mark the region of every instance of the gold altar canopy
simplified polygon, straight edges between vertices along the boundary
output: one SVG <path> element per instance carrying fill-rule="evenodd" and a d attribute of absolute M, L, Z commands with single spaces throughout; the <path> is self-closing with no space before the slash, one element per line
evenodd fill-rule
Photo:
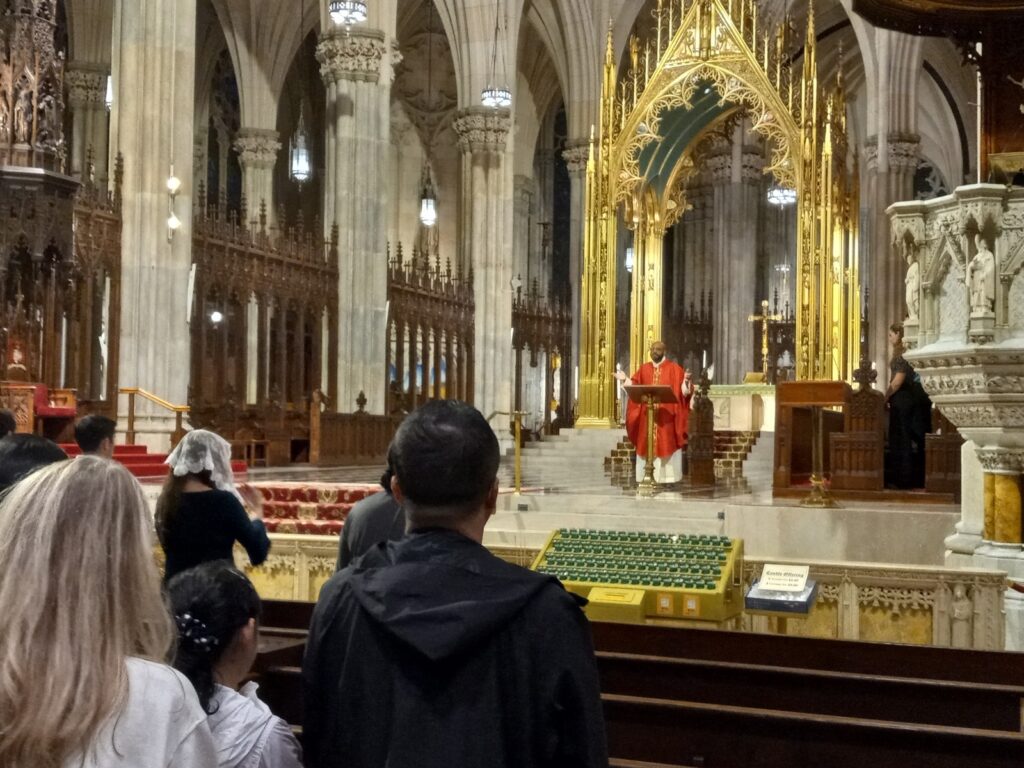
<path fill-rule="evenodd" d="M 857 186 L 846 139 L 846 105 L 841 69 L 829 90 L 819 84 L 812 1 L 803 48 L 799 48 L 787 19 L 772 32 L 759 26 L 755 0 L 659 0 L 648 40 L 630 40 L 629 69 L 618 84 L 612 39 L 609 33 L 604 69 L 600 127 L 592 140 L 587 172 L 587 208 L 581 300 L 582 332 L 578 427 L 610 426 L 614 420 L 615 310 L 618 220 L 622 215 L 633 230 L 635 242 L 631 361 L 643 360 L 648 342 L 661 337 L 662 292 L 661 237 L 685 209 L 685 178 L 694 172 L 694 147 L 712 131 L 720 131 L 725 123 L 743 116 L 771 149 L 765 172 L 797 192 L 798 214 L 796 289 L 797 378 L 802 379 L 849 379 L 859 357 L 860 305 L 856 250 Z M 645 150 L 670 138 L 661 133 L 666 116 L 681 111 L 699 115 L 704 127 L 685 139 L 689 144 L 664 182 L 653 184 Z M 709 94 L 717 109 L 707 106 Z"/>

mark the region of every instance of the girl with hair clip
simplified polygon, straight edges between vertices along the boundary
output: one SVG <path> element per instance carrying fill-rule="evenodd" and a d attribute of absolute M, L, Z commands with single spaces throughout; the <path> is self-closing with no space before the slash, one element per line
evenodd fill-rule
<path fill-rule="evenodd" d="M 227 562 L 207 562 L 179 574 L 168 583 L 168 595 L 178 632 L 178 644 L 174 664 L 193 684 L 203 709 L 208 713 L 208 723 L 217 747 L 219 768 L 301 768 L 301 749 L 287 724 L 257 698 L 255 682 L 244 682 L 257 655 L 260 598 L 245 575 Z"/>
<path fill-rule="evenodd" d="M 165 663 L 174 640 L 173 626 L 160 593 L 160 577 L 153 558 L 152 522 L 140 485 L 121 465 L 96 457 L 52 464 L 19 482 L 0 503 L 0 761 L 3 768 L 204 768 L 216 766 L 216 751 L 201 706 L 188 680 Z"/>
<path fill-rule="evenodd" d="M 231 465 L 231 448 L 229 443 L 217 434 L 204 430 L 193 430 L 186 435 L 167 459 L 171 471 L 158 500 L 156 510 L 157 532 L 166 555 L 165 579 L 169 580 L 178 573 L 205 562 L 216 560 L 233 560 L 233 545 L 236 540 L 245 548 L 253 565 L 260 565 L 266 558 L 271 545 L 262 520 L 262 497 L 251 487 L 243 487 L 250 514 L 243 505 L 243 497 L 235 486 Z"/>

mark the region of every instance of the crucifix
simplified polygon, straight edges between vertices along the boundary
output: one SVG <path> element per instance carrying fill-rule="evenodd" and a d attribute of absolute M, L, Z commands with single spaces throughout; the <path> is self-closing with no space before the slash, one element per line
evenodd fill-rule
<path fill-rule="evenodd" d="M 761 339 L 762 368 L 765 384 L 769 381 L 768 377 L 769 365 L 769 322 L 782 320 L 781 316 L 777 314 L 769 314 L 768 310 L 769 304 L 768 299 L 763 299 L 761 303 L 761 309 L 762 311 L 760 315 L 749 315 L 748 322 L 760 321 L 762 330 Z"/>

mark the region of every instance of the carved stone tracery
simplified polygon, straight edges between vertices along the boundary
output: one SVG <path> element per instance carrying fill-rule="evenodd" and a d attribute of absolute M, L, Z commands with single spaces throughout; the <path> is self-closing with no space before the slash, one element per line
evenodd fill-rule
<path fill-rule="evenodd" d="M 31 166 L 52 170 L 62 170 L 64 155 L 63 123 L 64 107 L 64 58 L 55 50 L 56 0 L 27 0 L 13 4 L 8 3 L 5 12 L 0 15 L 0 164 Z"/>

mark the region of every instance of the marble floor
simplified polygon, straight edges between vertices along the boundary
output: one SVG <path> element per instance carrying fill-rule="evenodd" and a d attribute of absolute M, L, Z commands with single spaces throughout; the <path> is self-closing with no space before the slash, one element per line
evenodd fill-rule
<path fill-rule="evenodd" d="M 639 499 L 634 490 L 614 486 L 609 475 L 599 472 L 565 472 L 554 485 L 523 487 L 519 494 L 513 493 L 510 471 L 503 467 L 500 477 L 502 488 L 497 513 L 487 526 L 485 544 L 531 549 L 541 548 L 553 529 L 564 527 L 581 527 L 662 532 L 723 534 L 743 539 L 747 555 L 808 560 L 929 565 L 943 565 L 945 549 L 944 539 L 952 533 L 960 515 L 959 505 L 944 504 L 844 501 L 834 509 L 801 508 L 798 501 L 772 499 L 770 474 L 756 471 L 751 477 L 722 480 L 712 489 L 691 487 L 685 483 L 661 490 L 653 499 Z M 368 467 L 252 469 L 250 482 L 377 482 L 382 468 Z"/>

